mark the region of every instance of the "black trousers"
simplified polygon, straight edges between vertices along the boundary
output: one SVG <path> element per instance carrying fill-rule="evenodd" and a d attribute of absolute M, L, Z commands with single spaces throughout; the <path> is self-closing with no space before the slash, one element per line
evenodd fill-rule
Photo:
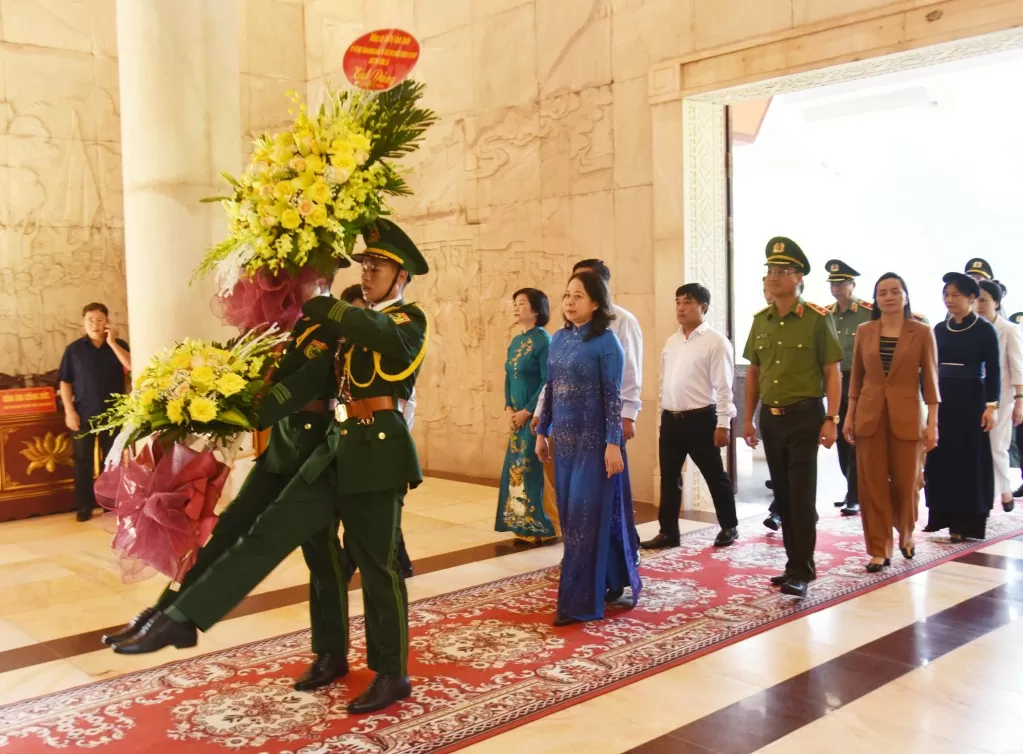
<path fill-rule="evenodd" d="M 847 481 L 847 489 L 846 500 L 847 504 L 859 504 L 856 464 L 856 457 L 855 446 L 849 444 L 844 437 L 844 431 L 849 401 L 848 392 L 851 377 L 850 373 L 842 372 L 842 388 L 840 410 L 840 423 L 838 429 L 837 450 L 841 470 Z"/>
<path fill-rule="evenodd" d="M 821 400 L 811 400 L 788 407 L 785 415 L 774 415 L 767 406 L 761 407 L 760 422 L 766 456 L 774 489 L 775 499 L 774 508 L 781 518 L 784 544 L 788 558 L 785 571 L 793 578 L 808 581 L 815 578 L 814 554 L 816 542 L 816 500 L 818 441 L 824 418 L 824 409 Z"/>
<path fill-rule="evenodd" d="M 95 470 L 95 445 L 97 441 L 97 435 L 88 434 L 83 437 L 73 437 L 74 476 L 76 507 L 79 512 L 91 512 L 97 505 L 94 492 Z M 105 432 L 98 435 L 100 448 L 100 468 L 112 446 L 114 437 L 112 433 Z M 82 432 L 88 429 L 88 417 L 82 417 Z"/>
<path fill-rule="evenodd" d="M 667 537 L 678 538 L 682 493 L 681 469 L 687 458 L 691 458 L 703 476 L 711 493 L 719 525 L 723 528 L 732 528 L 738 525 L 733 489 L 722 460 L 721 449 L 714 446 L 714 434 L 717 424 L 715 407 L 711 406 L 703 410 L 685 413 L 661 412 L 659 455 L 661 490 L 659 513 L 660 532 Z"/>

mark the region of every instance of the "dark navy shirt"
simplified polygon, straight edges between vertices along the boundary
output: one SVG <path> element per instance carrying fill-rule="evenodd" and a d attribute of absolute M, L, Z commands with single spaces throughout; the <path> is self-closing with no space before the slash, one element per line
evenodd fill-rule
<path fill-rule="evenodd" d="M 75 410 L 81 417 L 84 429 L 88 419 L 101 413 L 108 408 L 107 402 L 112 394 L 125 392 L 125 371 L 113 350 L 105 341 L 99 348 L 95 347 L 86 335 L 68 345 L 64 353 L 59 370 L 59 381 L 71 383 L 74 396 Z M 128 343 L 117 338 L 119 344 L 128 351 Z"/>

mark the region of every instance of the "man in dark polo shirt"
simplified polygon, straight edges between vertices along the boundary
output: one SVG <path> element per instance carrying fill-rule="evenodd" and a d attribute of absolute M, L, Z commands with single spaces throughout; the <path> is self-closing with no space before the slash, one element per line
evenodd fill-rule
<path fill-rule="evenodd" d="M 109 324 L 107 307 L 100 303 L 89 303 L 83 310 L 85 336 L 71 343 L 65 350 L 59 369 L 60 393 L 64 409 L 66 426 L 74 435 L 74 455 L 75 489 L 78 521 L 88 521 L 96 504 L 93 488 L 96 471 L 96 444 L 99 443 L 101 459 L 109 452 L 113 441 L 113 434 L 77 436 L 89 430 L 91 419 L 106 410 L 108 401 L 114 393 L 124 393 L 126 386 L 126 375 L 131 369 L 128 343 L 116 337 L 116 332 Z"/>

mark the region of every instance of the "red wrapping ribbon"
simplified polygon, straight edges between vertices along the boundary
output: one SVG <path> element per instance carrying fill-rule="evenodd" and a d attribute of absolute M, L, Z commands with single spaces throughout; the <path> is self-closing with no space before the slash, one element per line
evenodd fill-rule
<path fill-rule="evenodd" d="M 217 521 L 214 511 L 231 469 L 216 458 L 211 450 L 195 451 L 182 444 L 174 444 L 166 452 L 150 440 L 135 458 L 120 466 L 105 471 L 95 482 L 95 493 L 99 504 L 116 513 L 117 525 L 112 544 L 120 563 L 124 582 L 145 578 L 146 567 L 152 568 L 179 583 L 195 562 L 198 549 L 208 540 Z"/>
<path fill-rule="evenodd" d="M 284 330 L 291 330 L 301 315 L 301 305 L 316 294 L 325 281 L 323 277 L 310 267 L 304 267 L 296 278 L 284 273 L 272 275 L 266 270 L 259 270 L 254 277 L 241 279 L 227 296 L 216 295 L 213 300 L 213 309 L 216 315 L 230 325 L 238 328 L 244 332 L 267 323 L 276 323 Z"/>

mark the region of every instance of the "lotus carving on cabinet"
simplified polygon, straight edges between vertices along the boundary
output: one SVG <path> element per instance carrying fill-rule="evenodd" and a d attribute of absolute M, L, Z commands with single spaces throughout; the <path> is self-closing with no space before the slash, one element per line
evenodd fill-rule
<path fill-rule="evenodd" d="M 47 432 L 44 438 L 37 436 L 29 440 L 22 440 L 24 447 L 19 453 L 30 462 L 26 469 L 26 476 L 31 476 L 37 469 L 42 469 L 51 474 L 55 472 L 58 465 L 73 467 L 73 447 L 67 432 L 54 436 L 53 432 Z"/>

